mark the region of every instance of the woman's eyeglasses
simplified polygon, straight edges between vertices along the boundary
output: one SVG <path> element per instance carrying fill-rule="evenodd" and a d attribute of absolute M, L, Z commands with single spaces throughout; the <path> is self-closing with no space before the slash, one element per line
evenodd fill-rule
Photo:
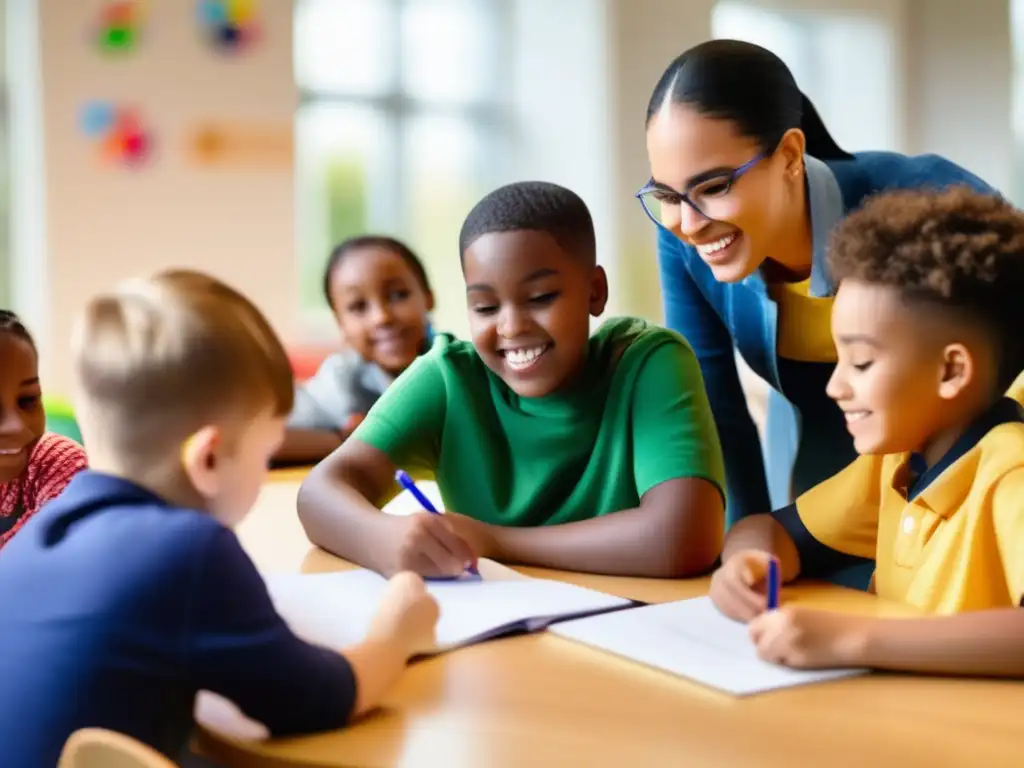
<path fill-rule="evenodd" d="M 730 212 L 728 195 L 736 181 L 745 173 L 756 165 L 766 155 L 760 154 L 748 162 L 732 170 L 710 178 L 704 179 L 692 185 L 684 192 L 678 192 L 651 179 L 636 195 L 648 216 L 657 224 L 679 221 L 681 204 L 685 203 L 702 216 L 709 219 L 722 218 Z"/>

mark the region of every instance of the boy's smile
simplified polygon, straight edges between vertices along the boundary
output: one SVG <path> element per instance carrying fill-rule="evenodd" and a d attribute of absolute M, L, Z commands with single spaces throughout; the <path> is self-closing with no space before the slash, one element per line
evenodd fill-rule
<path fill-rule="evenodd" d="M 485 234 L 470 245 L 463 256 L 471 334 L 474 346 L 486 365 L 521 397 L 541 397 L 560 389 L 579 371 L 584 361 L 589 337 L 589 316 L 602 313 L 607 299 L 607 284 L 603 269 L 590 265 L 584 257 L 569 253 L 549 234 L 532 229 Z"/>

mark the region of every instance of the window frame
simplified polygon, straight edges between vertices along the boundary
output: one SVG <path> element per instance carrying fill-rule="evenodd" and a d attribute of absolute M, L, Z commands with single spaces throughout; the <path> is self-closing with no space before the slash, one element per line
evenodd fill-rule
<path fill-rule="evenodd" d="M 383 155 L 387 157 L 387 174 L 375 178 L 368 194 L 396 201 L 396 205 L 388 207 L 392 221 L 373 222 L 375 205 L 368 199 L 368 229 L 403 238 L 410 238 L 413 218 L 410 178 L 413 161 L 406 149 L 405 130 L 419 118 L 436 116 L 460 121 L 484 138 L 484 153 L 496 161 L 474 166 L 474 183 L 487 188 L 506 176 L 505 167 L 513 139 L 509 94 L 500 87 L 511 80 L 513 50 L 509 32 L 512 28 L 512 7 L 503 0 L 472 0 L 486 5 L 490 37 L 496 44 L 488 52 L 492 59 L 492 86 L 483 97 L 455 101 L 418 97 L 408 93 L 403 78 L 402 12 L 416 0 L 375 0 L 390 4 L 389 19 L 394 26 L 387 35 L 394 72 L 391 84 L 375 95 L 341 89 L 311 87 L 300 82 L 296 71 L 297 100 L 296 125 L 310 108 L 334 106 L 364 110 L 379 116 L 385 126 Z M 309 214 L 305 204 L 310 193 L 303 186 L 303 169 L 297 163 L 295 173 L 296 224 L 296 252 L 301 276 L 314 264 L 326 263 L 328 253 L 312 253 L 308 242 Z M 337 331 L 325 303 L 311 304 L 301 293 L 298 298 L 300 327 L 305 338 L 318 341 L 336 337 Z M 301 5 L 332 0 L 295 0 L 294 14 L 299 14 Z M 297 58 L 304 43 L 295 32 L 294 44 Z M 430 254 L 422 254 L 429 270 Z M 297 158 L 302 155 L 301 147 L 297 146 Z"/>

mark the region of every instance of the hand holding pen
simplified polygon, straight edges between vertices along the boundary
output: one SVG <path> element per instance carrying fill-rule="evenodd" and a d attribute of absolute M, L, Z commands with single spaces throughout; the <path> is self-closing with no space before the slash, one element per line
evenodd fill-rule
<path fill-rule="evenodd" d="M 760 550 L 744 550 L 735 553 L 713 574 L 709 594 L 718 609 L 725 615 L 738 621 L 747 622 L 764 612 L 779 608 L 781 581 L 781 564 L 773 554 Z"/>
<path fill-rule="evenodd" d="M 428 578 L 439 577 L 456 578 L 466 572 L 479 577 L 475 564 L 476 556 L 469 544 L 457 533 L 452 525 L 421 491 L 404 471 L 398 470 L 395 476 L 398 483 L 414 497 L 427 514 L 417 514 L 404 518 L 405 531 L 398 545 L 399 567 L 415 571 Z"/>

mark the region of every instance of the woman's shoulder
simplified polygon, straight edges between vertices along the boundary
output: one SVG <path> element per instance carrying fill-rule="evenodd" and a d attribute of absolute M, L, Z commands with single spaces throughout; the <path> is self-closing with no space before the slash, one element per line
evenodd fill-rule
<path fill-rule="evenodd" d="M 945 157 L 935 154 L 908 155 L 887 151 L 854 152 L 852 159 L 827 161 L 842 187 L 859 181 L 866 184 L 868 194 L 889 189 L 920 189 L 932 187 L 940 188 L 957 185 L 966 185 L 980 192 L 997 193 L 995 189 L 979 177 Z"/>

